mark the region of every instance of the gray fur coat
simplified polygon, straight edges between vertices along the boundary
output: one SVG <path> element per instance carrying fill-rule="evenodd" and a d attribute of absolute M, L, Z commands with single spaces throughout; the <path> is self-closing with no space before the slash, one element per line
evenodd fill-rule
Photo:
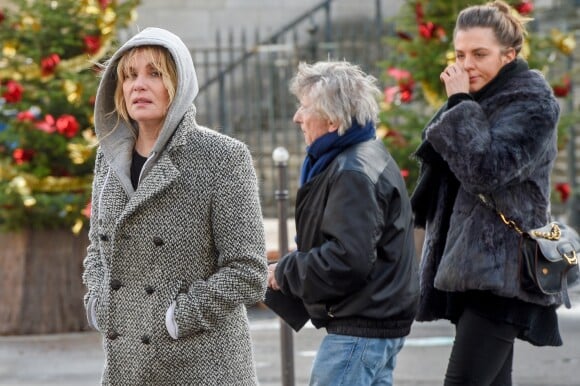
<path fill-rule="evenodd" d="M 481 203 L 478 194 L 484 194 L 494 202 L 496 207 L 525 229 L 544 225 L 549 217 L 550 175 L 557 152 L 556 141 L 559 107 L 550 87 L 538 71 L 526 70 L 510 78 L 494 93 L 479 101 L 464 100 L 443 112 L 425 130 L 426 138 L 446 162 L 460 184 L 452 210 L 442 256 L 437 256 L 436 247 L 442 240 L 441 217 L 449 187 L 444 184 L 434 187 L 437 200 L 432 218 L 427 223 L 421 266 L 421 285 L 422 299 L 428 299 L 434 290 L 447 291 L 488 290 L 500 296 L 513 297 L 543 305 L 559 304 L 561 300 L 558 296 L 541 296 L 524 291 L 520 288 L 518 276 L 519 269 L 518 252 L 519 235 L 504 224 L 496 213 Z M 431 320 L 436 318 L 429 306 L 423 303 L 417 320 Z"/>

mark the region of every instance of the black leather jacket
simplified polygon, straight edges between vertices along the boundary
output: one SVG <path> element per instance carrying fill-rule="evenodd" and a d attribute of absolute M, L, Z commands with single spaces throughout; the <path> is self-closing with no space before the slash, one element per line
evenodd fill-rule
<path fill-rule="evenodd" d="M 327 332 L 355 336 L 392 338 L 407 336 L 416 312 L 418 297 L 418 277 L 413 238 L 412 214 L 407 191 L 398 166 L 379 140 L 371 140 L 350 147 L 337 156 L 328 167 L 299 190 L 296 204 L 297 250 L 285 256 L 279 261 L 276 271 L 276 279 L 283 293 L 302 299 L 314 325 L 318 327 L 327 327 Z"/>

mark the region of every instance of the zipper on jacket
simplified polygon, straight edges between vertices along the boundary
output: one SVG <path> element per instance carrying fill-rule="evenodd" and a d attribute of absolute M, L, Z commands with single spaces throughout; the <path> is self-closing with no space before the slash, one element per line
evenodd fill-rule
<path fill-rule="evenodd" d="M 155 157 L 156 153 L 157 152 L 152 152 L 147 159 L 143 165 L 140 172 L 137 185 L 138 186 L 140 185 L 143 174 L 150 161 L 151 160 Z"/>

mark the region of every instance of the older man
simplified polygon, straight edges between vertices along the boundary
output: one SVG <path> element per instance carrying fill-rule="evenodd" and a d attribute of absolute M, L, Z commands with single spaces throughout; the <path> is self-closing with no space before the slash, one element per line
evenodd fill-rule
<path fill-rule="evenodd" d="M 418 280 L 413 238 L 412 215 L 408 194 L 399 168 L 380 140 L 376 139 L 375 125 L 379 109 L 377 102 L 380 92 L 375 79 L 348 62 L 320 62 L 312 65 L 301 63 L 289 89 L 301 102 L 293 118 L 304 133 L 307 150 L 301 173 L 301 186 L 298 192 L 296 207 L 297 249 L 270 266 L 268 279 L 269 291 L 280 291 L 286 296 L 300 299 L 313 324 L 318 328 L 326 327 L 327 333 L 314 360 L 310 385 L 391 385 L 396 356 L 403 346 L 415 316 L 418 298 Z"/>

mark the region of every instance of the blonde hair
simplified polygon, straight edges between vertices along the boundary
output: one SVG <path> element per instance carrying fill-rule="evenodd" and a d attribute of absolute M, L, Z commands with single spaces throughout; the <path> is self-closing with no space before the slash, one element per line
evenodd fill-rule
<path fill-rule="evenodd" d="M 458 30 L 464 30 L 475 27 L 491 28 L 498 42 L 503 46 L 507 48 L 513 48 L 519 54 L 523 46 L 525 36 L 528 34 L 524 24 L 534 19 L 521 15 L 506 3 L 500 0 L 498 0 L 482 5 L 472 6 L 465 9 L 460 12 L 457 19 L 454 32 L 454 37 Z"/>
<path fill-rule="evenodd" d="M 357 66 L 344 61 L 336 62 L 329 61 L 312 64 L 300 63 L 296 75 L 290 82 L 290 91 L 299 99 L 304 96 L 308 96 L 312 102 L 314 109 L 324 117 L 338 124 L 338 134 L 342 136 L 352 124 L 352 119 L 355 118 L 359 124 L 363 125 L 369 122 L 377 123 L 379 108 L 377 100 L 382 93 L 377 86 L 377 79 L 372 76 L 366 74 Z"/>
<path fill-rule="evenodd" d="M 124 53 L 117 63 L 116 71 L 117 81 L 114 96 L 114 101 L 115 109 L 121 119 L 130 124 L 130 119 L 124 98 L 123 91 L 123 82 L 129 72 L 135 65 L 135 58 L 138 53 L 144 54 L 153 68 L 161 74 L 163 83 L 168 92 L 170 106 L 175 96 L 177 84 L 177 71 L 175 62 L 167 49 L 161 46 L 149 45 L 132 48 Z"/>

